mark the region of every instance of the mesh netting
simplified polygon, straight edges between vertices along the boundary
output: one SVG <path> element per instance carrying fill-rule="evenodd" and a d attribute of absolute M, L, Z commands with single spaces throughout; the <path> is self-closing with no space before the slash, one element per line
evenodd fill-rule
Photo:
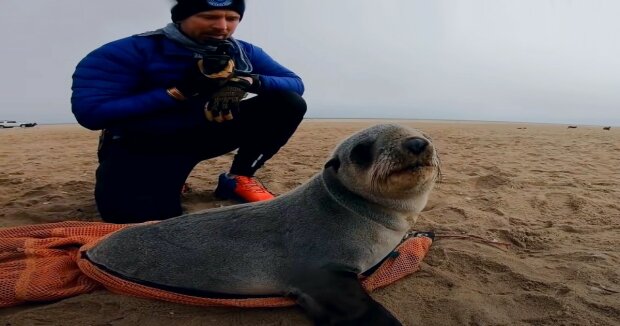
<path fill-rule="evenodd" d="M 85 244 L 100 239 L 105 235 L 128 226 L 103 223 L 83 222 L 60 222 L 62 223 L 43 224 L 0 229 L 0 307 L 9 306 L 32 301 L 50 301 L 89 292 L 102 286 L 88 277 L 79 270 L 76 263 L 79 248 Z"/>
<path fill-rule="evenodd" d="M 171 292 L 131 282 L 105 272 L 81 257 L 80 253 L 91 248 L 108 235 L 131 225 L 123 225 L 93 222 L 63 222 L 59 223 L 46 224 L 0 229 L 0 308 L 27 302 L 37 302 L 55 300 L 89 292 L 102 287 L 116 293 L 186 304 L 205 306 L 268 307 L 290 306 L 296 304 L 292 299 L 283 297 L 236 299 L 225 299 L 198 297 Z M 406 240 L 395 250 L 399 253 L 385 260 L 373 274 L 362 279 L 363 287 L 369 291 L 388 285 L 418 270 L 420 263 L 430 247 L 432 240 L 427 237 L 414 237 Z"/>

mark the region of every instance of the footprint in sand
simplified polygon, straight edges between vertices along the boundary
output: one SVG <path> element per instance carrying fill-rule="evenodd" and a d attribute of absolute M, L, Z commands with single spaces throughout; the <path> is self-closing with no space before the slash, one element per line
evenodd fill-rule
<path fill-rule="evenodd" d="M 511 183 L 510 179 L 502 176 L 494 175 L 487 175 L 474 178 L 474 182 L 476 187 L 482 189 L 494 189 L 503 186 L 508 185 Z"/>

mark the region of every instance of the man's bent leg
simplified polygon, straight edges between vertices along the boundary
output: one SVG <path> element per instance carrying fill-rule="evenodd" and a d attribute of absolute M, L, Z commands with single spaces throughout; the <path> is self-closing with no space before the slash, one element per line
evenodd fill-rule
<path fill-rule="evenodd" d="M 270 192 L 252 175 L 287 142 L 301 122 L 306 111 L 306 104 L 302 97 L 295 93 L 282 91 L 272 91 L 263 93 L 251 99 L 242 102 L 238 121 L 230 138 L 235 139 L 239 145 L 238 151 L 233 161 L 229 174 L 220 175 L 218 185 L 215 191 L 216 196 L 228 199 L 235 199 L 247 202 L 252 202 L 273 199 L 274 195 Z"/>
<path fill-rule="evenodd" d="M 135 223 L 153 220 L 160 220 L 182 215 L 180 194 L 183 184 L 196 163 L 194 160 L 182 155 L 143 153 L 131 151 L 118 143 L 109 145 L 100 156 L 100 164 L 96 172 L 96 178 L 95 197 L 98 209 L 102 219 L 107 222 L 118 223 Z"/>
<path fill-rule="evenodd" d="M 248 100 L 241 102 L 240 115 L 240 146 L 237 154 L 234 159 L 230 172 L 238 175 L 251 176 L 269 159 L 278 152 L 281 147 L 286 144 L 301 122 L 307 109 L 305 100 L 299 95 L 293 92 L 285 91 L 268 91 Z"/>

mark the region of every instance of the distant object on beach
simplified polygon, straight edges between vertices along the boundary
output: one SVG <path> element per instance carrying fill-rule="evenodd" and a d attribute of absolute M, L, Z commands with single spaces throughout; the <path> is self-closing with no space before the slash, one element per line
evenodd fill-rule
<path fill-rule="evenodd" d="M 570 129 L 576 129 L 577 127 L 578 126 L 570 125 L 567 127 Z"/>
<path fill-rule="evenodd" d="M 33 127 L 37 125 L 37 123 L 35 122 L 21 122 L 10 120 L 0 120 L 0 129 L 4 128 L 23 127 L 21 128 L 29 127 Z"/>
<path fill-rule="evenodd" d="M 612 128 L 609 126 L 605 127 L 603 127 L 603 130 L 609 130 Z"/>
<path fill-rule="evenodd" d="M 528 129 L 525 127 L 517 127 L 517 129 L 523 130 L 524 129 Z"/>

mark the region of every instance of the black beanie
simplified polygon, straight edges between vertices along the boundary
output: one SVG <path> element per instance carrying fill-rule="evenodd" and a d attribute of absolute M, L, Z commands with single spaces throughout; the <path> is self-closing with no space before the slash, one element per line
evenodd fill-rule
<path fill-rule="evenodd" d="M 231 10 L 237 12 L 242 18 L 245 10 L 245 0 L 177 0 L 177 4 L 171 9 L 172 22 L 177 22 L 200 12 L 212 10 Z"/>

